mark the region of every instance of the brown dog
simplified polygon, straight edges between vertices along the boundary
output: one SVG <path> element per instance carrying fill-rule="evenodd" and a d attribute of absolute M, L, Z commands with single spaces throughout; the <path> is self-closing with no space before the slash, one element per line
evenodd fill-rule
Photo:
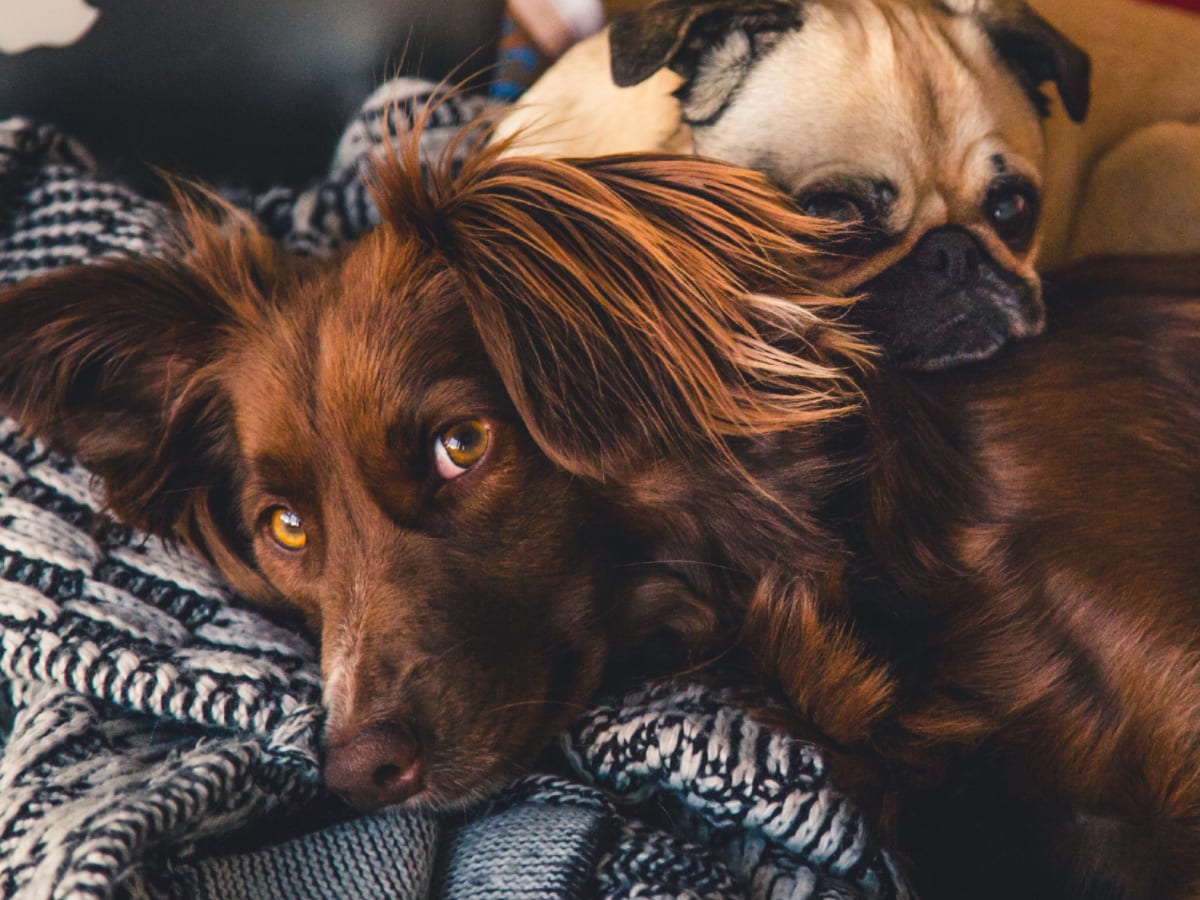
<path fill-rule="evenodd" d="M 572 167 L 550 161 L 473 158 L 457 181 L 441 174 L 426 188 L 413 145 L 378 175 L 385 225 L 335 261 L 284 261 L 246 226 L 220 228 L 192 213 L 177 258 L 117 260 L 18 286 L 0 300 L 0 406 L 95 468 L 120 516 L 198 548 L 248 597 L 301 608 L 320 633 L 329 714 L 327 780 L 358 804 L 454 804 L 488 791 L 533 756 L 590 696 L 613 661 L 666 629 L 695 654 L 724 638 L 728 627 L 843 765 L 842 777 L 881 812 L 929 897 L 1200 897 L 1200 489 L 1200 261 L 1103 271 L 1060 288 L 1053 332 L 962 379 L 906 378 L 868 364 L 869 350 L 838 321 L 846 305 L 806 288 L 817 221 L 793 213 L 755 175 L 696 159 L 604 159 Z"/>

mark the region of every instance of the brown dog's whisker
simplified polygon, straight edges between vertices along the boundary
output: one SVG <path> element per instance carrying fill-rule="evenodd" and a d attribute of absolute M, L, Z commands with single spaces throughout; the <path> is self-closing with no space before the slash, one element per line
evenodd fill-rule
<path fill-rule="evenodd" d="M 482 712 L 489 714 L 527 707 L 545 708 L 549 706 L 572 709 L 577 713 L 584 713 L 588 708 L 588 704 L 579 702 L 546 700 L 541 698 L 511 702 L 487 708 Z"/>
<path fill-rule="evenodd" d="M 669 677 L 681 679 L 700 674 L 708 670 L 717 668 L 739 649 L 729 641 L 724 648 L 717 652 L 684 668 L 678 669 L 669 673 Z"/>

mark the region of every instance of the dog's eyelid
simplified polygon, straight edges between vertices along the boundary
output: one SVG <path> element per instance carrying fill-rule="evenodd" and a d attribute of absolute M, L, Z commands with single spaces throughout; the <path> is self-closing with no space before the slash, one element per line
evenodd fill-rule
<path fill-rule="evenodd" d="M 990 193 L 998 189 L 1022 190 L 1034 195 L 1040 194 L 1040 190 L 1035 182 L 1020 172 L 1008 171 L 993 178 L 987 186 L 986 192 Z"/>
<path fill-rule="evenodd" d="M 802 212 L 813 218 L 826 219 L 845 224 L 863 223 L 872 217 L 871 211 L 859 198 L 849 193 L 840 191 L 818 191 L 799 198 L 797 202 Z"/>
<path fill-rule="evenodd" d="M 248 478 L 242 495 L 246 500 L 247 511 L 256 511 L 255 516 L 256 521 L 276 507 L 281 506 L 290 507 L 302 515 L 308 512 L 309 503 L 303 492 L 290 490 L 287 485 L 274 483 L 252 473 Z"/>
<path fill-rule="evenodd" d="M 427 432 L 432 436 L 437 436 L 460 424 L 473 421 L 478 421 L 493 432 L 503 420 L 501 416 L 495 415 L 490 409 L 472 408 L 441 415 Z"/>
<path fill-rule="evenodd" d="M 899 199 L 900 189 L 891 178 L 862 175 L 825 178 L 805 185 L 793 194 L 795 202 L 802 207 L 807 203 L 819 198 L 841 198 L 852 203 L 861 210 L 864 225 L 884 220 Z"/>

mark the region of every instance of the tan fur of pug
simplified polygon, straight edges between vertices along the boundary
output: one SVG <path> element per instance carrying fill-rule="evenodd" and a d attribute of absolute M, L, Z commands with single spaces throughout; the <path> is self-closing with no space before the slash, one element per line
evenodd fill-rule
<path fill-rule="evenodd" d="M 682 121 L 680 104 L 673 95 L 686 80 L 665 66 L 640 84 L 623 88 L 612 82 L 608 29 L 572 49 L 530 90 L 501 128 L 500 135 L 518 134 L 521 152 L 566 156 L 642 150 L 694 151 L 753 166 L 762 150 L 776 157 L 797 154 L 782 166 L 793 176 L 820 147 L 853 155 L 875 155 L 891 147 L 898 157 L 916 157 L 921 176 L 954 160 L 943 134 L 923 132 L 919 85 L 903 97 L 904 71 L 920 70 L 944 95 L 962 86 L 961 107 L 983 104 L 971 114 L 1005 120 L 1014 97 L 1011 85 L 994 88 L 994 69 L 1006 67 L 992 46 L 942 66 L 933 45 L 904 27 L 879 30 L 873 9 L 892 19 L 963 17 L 976 20 L 1020 5 L 998 0 L 969 0 L 941 3 L 930 0 L 798 0 L 802 22 L 796 35 L 789 65 L 774 59 L 770 76 L 744 80 L 732 107 L 743 105 L 742 114 L 727 123 L 743 129 L 741 134 L 696 134 Z M 1094 254 L 1200 251 L 1200 16 L 1132 0 L 1033 0 L 1032 7 L 1092 58 L 1092 107 L 1083 123 L 1072 122 L 1055 95 L 1043 127 L 1045 148 L 1030 151 L 1044 194 L 1038 264 L 1044 268 Z M 951 143 L 972 140 L 970 126 L 951 127 Z M 895 61 L 879 54 L 895 39 Z M 910 128 L 898 145 L 894 132 Z"/>

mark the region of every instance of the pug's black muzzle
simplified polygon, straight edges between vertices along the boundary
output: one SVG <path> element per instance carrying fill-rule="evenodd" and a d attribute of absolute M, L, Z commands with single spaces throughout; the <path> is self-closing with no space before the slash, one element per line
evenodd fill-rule
<path fill-rule="evenodd" d="M 851 314 L 853 321 L 869 329 L 894 363 L 907 370 L 932 371 L 989 358 L 1013 340 L 1039 334 L 1044 324 L 1044 308 L 1039 287 L 1000 267 L 969 232 L 957 227 L 944 227 L 928 232 L 908 256 L 858 289 L 864 295 Z"/>

